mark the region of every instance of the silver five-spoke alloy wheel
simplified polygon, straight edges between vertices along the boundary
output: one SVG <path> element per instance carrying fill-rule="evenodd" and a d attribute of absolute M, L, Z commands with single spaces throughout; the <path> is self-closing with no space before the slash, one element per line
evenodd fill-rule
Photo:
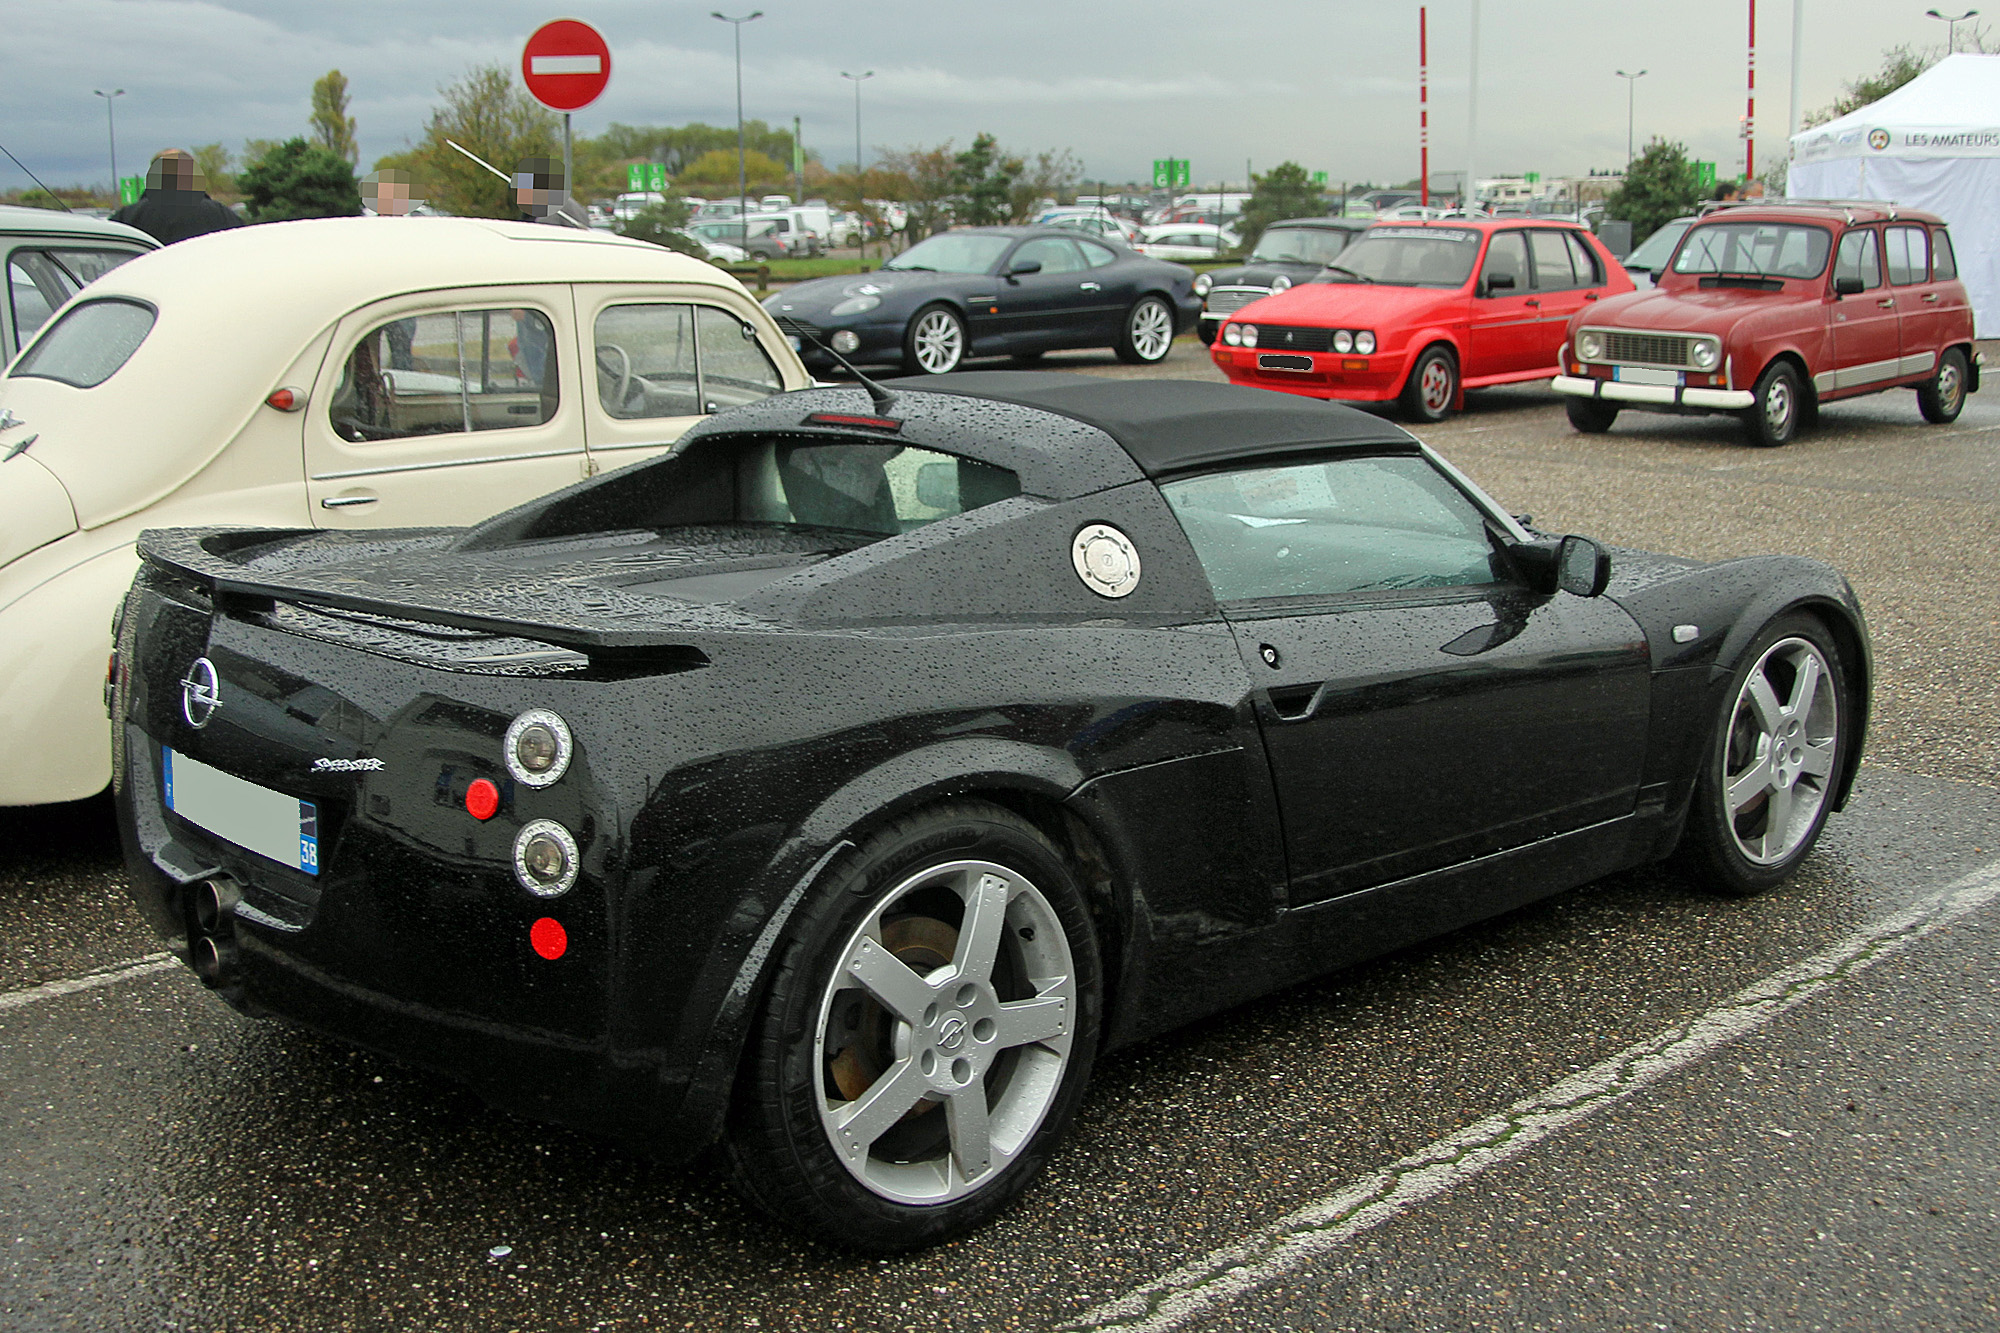
<path fill-rule="evenodd" d="M 965 327 L 952 312 L 941 308 L 934 308 L 921 313 L 912 329 L 910 339 L 915 358 L 923 371 L 932 374 L 946 373 L 956 369 L 965 356 Z"/>
<path fill-rule="evenodd" d="M 1047 897 L 1019 871 L 981 859 L 930 865 L 881 896 L 842 947 L 819 1007 L 814 1050 L 821 1123 L 837 1157 L 868 1191 L 904 1204 L 935 1205 L 964 1197 L 996 1179 L 1033 1138 L 1062 1088 L 1074 1037 L 1076 972 L 1067 935 Z M 956 926 L 937 910 L 945 892 L 963 904 Z"/>
<path fill-rule="evenodd" d="M 1754 865 L 1769 866 L 1785 860 L 1810 836 L 1833 784 L 1839 733 L 1837 684 L 1818 647 L 1801 637 L 1786 637 L 1768 647 L 1739 687 L 1729 720 L 1722 777 L 1728 825 L 1738 852 Z"/>

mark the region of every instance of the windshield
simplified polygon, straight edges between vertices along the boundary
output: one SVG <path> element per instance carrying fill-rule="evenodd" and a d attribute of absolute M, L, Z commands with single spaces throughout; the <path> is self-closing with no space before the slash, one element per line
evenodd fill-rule
<path fill-rule="evenodd" d="M 923 241 L 884 265 L 884 269 L 925 270 L 949 273 L 988 274 L 1011 243 L 1012 237 L 987 233 L 947 233 Z"/>
<path fill-rule="evenodd" d="M 1324 265 L 1342 253 L 1351 237 L 1356 233 L 1346 230 L 1322 228 L 1271 228 L 1263 233 L 1249 257 L 1251 262 L 1297 262 Z"/>
<path fill-rule="evenodd" d="M 1360 239 L 1347 247 L 1314 282 L 1366 281 L 1389 285 L 1454 288 L 1468 280 L 1479 251 L 1480 232 L 1473 229 L 1377 226 L 1363 233 Z"/>
<path fill-rule="evenodd" d="M 1692 224 L 1692 219 L 1681 219 L 1669 222 L 1658 229 L 1639 246 L 1626 256 L 1622 262 L 1627 268 L 1642 268 L 1655 273 L 1664 267 L 1680 239 Z"/>
<path fill-rule="evenodd" d="M 1689 230 L 1672 264 L 1676 274 L 1748 274 L 1782 278 L 1811 279 L 1822 274 L 1832 245 L 1829 231 L 1817 226 L 1747 222 L 1705 223 Z"/>

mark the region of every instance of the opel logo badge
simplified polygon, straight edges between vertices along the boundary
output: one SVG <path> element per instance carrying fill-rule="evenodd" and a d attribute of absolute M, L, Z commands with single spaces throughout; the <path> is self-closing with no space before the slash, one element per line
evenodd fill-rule
<path fill-rule="evenodd" d="M 963 1019 L 955 1014 L 946 1019 L 939 1031 L 938 1046 L 947 1051 L 956 1051 L 963 1043 L 966 1025 Z"/>
<path fill-rule="evenodd" d="M 205 656 L 196 660 L 181 681 L 182 712 L 189 724 L 196 729 L 204 728 L 219 705 L 219 683 L 215 667 Z"/>

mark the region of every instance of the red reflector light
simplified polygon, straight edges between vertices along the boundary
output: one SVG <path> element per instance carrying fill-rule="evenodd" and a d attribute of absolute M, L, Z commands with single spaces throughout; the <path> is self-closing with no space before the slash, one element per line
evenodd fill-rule
<path fill-rule="evenodd" d="M 469 783 L 465 797 L 465 808 L 475 818 L 482 821 L 490 819 L 497 813 L 500 798 L 496 785 L 490 780 L 482 778 Z"/>
<path fill-rule="evenodd" d="M 806 424 L 842 425 L 894 431 L 899 431 L 902 423 L 899 419 L 873 416 L 827 413 L 817 413 L 806 418 Z"/>
<path fill-rule="evenodd" d="M 296 411 L 301 404 L 300 395 L 294 389 L 281 387 L 273 391 L 266 399 L 267 405 L 284 412 Z"/>
<path fill-rule="evenodd" d="M 567 932 L 557 920 L 544 917 L 535 921 L 530 928 L 530 943 L 535 952 L 545 959 L 553 961 L 563 956 L 567 947 Z"/>

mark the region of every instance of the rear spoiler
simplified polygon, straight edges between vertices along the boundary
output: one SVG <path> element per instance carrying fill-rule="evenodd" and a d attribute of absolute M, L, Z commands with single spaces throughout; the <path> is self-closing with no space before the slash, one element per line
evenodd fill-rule
<path fill-rule="evenodd" d="M 477 587 L 400 578 L 392 590 L 370 580 L 370 565 L 387 557 L 432 555 L 457 528 L 346 533 L 314 529 L 148 529 L 139 536 L 137 550 L 142 562 L 207 593 L 219 611 L 254 614 L 281 601 L 537 641 L 579 652 L 595 663 L 686 668 L 709 665 L 708 655 L 686 642 L 689 625 L 672 623 L 685 608 L 635 596 L 613 586 L 555 578 L 537 586 L 538 607 L 530 612 L 507 604 L 521 595 L 515 586 Z M 290 538 L 324 545 L 326 559 L 283 572 L 250 569 L 236 554 L 259 552 Z M 714 629 L 750 628 L 756 622 L 721 609 L 703 608 Z"/>

